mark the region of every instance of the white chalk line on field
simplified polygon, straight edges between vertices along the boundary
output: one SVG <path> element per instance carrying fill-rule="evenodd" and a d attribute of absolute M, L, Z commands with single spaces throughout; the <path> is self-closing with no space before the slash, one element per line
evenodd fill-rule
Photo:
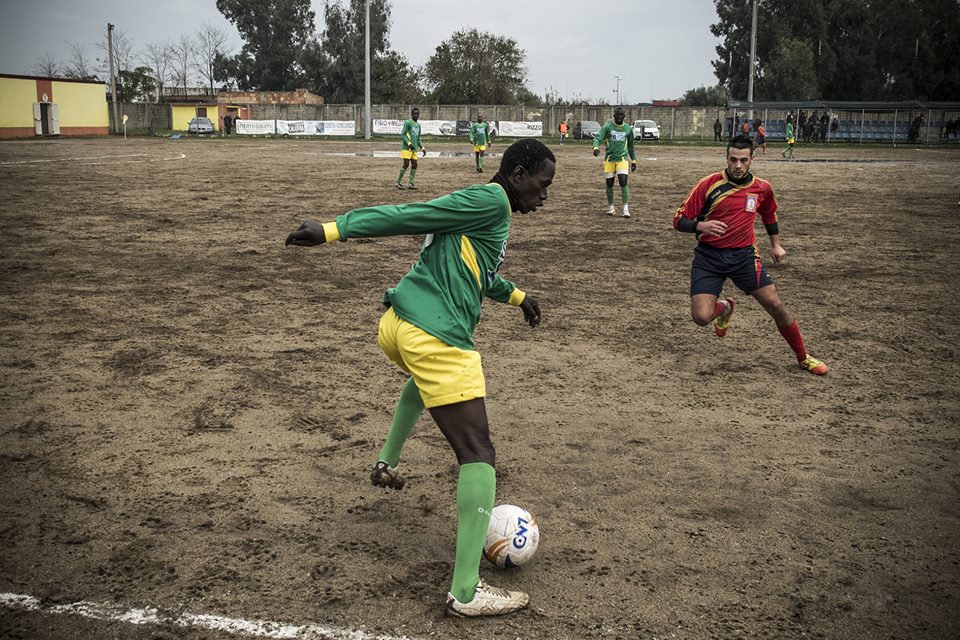
<path fill-rule="evenodd" d="M 136 154 L 126 154 L 88 157 L 56 158 L 29 160 L 0 162 L 0 165 L 18 165 L 61 162 L 82 162 L 89 165 L 94 165 L 116 163 L 126 163 L 143 162 L 146 160 L 124 160 L 121 158 L 139 158 L 149 156 L 145 153 L 138 153 Z M 186 155 L 183 153 L 179 153 L 174 156 L 146 161 L 164 161 L 185 159 Z M 104 160 L 105 158 L 109 162 L 85 162 L 93 160 Z"/>
<path fill-rule="evenodd" d="M 0 607 L 38 613 L 77 615 L 88 618 L 112 622 L 123 622 L 136 625 L 167 626 L 215 631 L 255 638 L 270 638 L 300 640 L 415 640 L 406 636 L 395 636 L 369 633 L 358 629 L 349 629 L 320 625 L 299 625 L 260 620 L 249 620 L 209 614 L 166 613 L 154 607 L 125 609 L 118 605 L 81 601 L 64 604 L 48 604 L 33 596 L 8 593 L 0 593 Z"/>

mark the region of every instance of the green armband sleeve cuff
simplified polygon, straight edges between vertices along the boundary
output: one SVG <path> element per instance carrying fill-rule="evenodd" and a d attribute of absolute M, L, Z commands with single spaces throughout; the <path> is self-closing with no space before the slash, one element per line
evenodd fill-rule
<path fill-rule="evenodd" d="M 331 243 L 339 241 L 341 238 L 336 222 L 329 222 L 327 223 L 322 223 L 326 243 Z"/>
<path fill-rule="evenodd" d="M 508 299 L 508 303 L 513 306 L 518 306 L 522 303 L 526 296 L 527 295 L 518 288 L 515 288 Z"/>

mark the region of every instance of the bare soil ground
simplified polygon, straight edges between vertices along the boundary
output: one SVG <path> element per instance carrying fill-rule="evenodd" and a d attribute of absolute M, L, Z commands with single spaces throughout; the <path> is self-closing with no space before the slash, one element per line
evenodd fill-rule
<path fill-rule="evenodd" d="M 503 275 L 541 300 L 544 324 L 532 331 L 515 308 L 489 303 L 476 337 L 488 380 L 488 408 L 498 455 L 498 500 L 530 508 L 541 524 L 542 542 L 536 561 L 515 571 L 481 568 L 491 583 L 530 592 L 531 609 L 503 619 L 463 621 L 441 615 L 454 552 L 456 460 L 428 416 L 405 448 L 406 490 L 376 491 L 367 479 L 404 379 L 375 346 L 381 296 L 414 263 L 422 238 L 390 238 L 309 249 L 283 247 L 283 238 L 305 217 L 327 220 L 353 207 L 435 197 L 477 181 L 471 158 L 426 158 L 418 174 L 419 193 L 394 190 L 399 158 L 334 157 L 334 151 L 396 150 L 397 145 L 277 140 L 63 140 L 0 143 L 0 376 L 0 592 L 28 594 L 52 603 L 82 601 L 357 629 L 418 638 L 960 638 L 960 334 L 958 330 L 959 150 L 798 147 L 798 162 L 781 161 L 777 148 L 755 162 L 754 173 L 772 181 L 779 197 L 786 264 L 768 267 L 813 352 L 833 367 L 823 379 L 803 372 L 759 304 L 741 295 L 731 333 L 721 340 L 689 319 L 688 278 L 694 238 L 671 230 L 673 213 L 696 180 L 724 166 L 722 148 L 640 147 L 640 170 L 630 177 L 633 219 L 606 217 L 600 165 L 583 144 L 557 148 L 558 175 L 545 210 L 515 219 Z M 227 638 L 219 632 L 146 626 L 0 608 L 0 638 Z"/>

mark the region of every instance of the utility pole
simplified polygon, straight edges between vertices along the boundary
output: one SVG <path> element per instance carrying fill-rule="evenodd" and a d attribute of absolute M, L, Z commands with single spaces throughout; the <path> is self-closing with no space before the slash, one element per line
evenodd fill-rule
<path fill-rule="evenodd" d="M 116 88 L 114 62 L 114 51 L 112 43 L 112 32 L 114 28 L 113 24 L 108 23 L 108 51 L 112 106 L 114 129 L 114 133 L 119 133 L 119 121 Z"/>
<path fill-rule="evenodd" d="M 621 105 L 620 92 L 620 83 L 622 79 L 622 77 L 616 74 L 615 78 L 617 83 L 616 88 L 617 101 L 617 105 Z"/>
<path fill-rule="evenodd" d="M 756 36 L 758 8 L 758 0 L 753 0 L 752 11 L 751 39 L 750 54 L 748 89 L 748 94 L 747 99 L 749 107 L 748 112 L 748 119 L 753 122 L 753 96 L 755 69 L 756 49 Z"/>
<path fill-rule="evenodd" d="M 370 0 L 366 0 L 365 5 L 365 94 L 364 117 L 364 122 L 365 140 L 371 140 L 371 87 L 370 38 Z"/>

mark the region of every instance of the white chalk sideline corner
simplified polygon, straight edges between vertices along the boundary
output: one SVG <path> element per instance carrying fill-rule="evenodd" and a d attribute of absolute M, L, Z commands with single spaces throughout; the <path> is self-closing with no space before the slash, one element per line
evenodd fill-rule
<path fill-rule="evenodd" d="M 295 625 L 270 621 L 250 620 L 207 614 L 194 614 L 190 613 L 172 614 L 165 613 L 155 608 L 135 608 L 125 609 L 118 605 L 80 601 L 66 604 L 48 604 L 32 596 L 0 592 L 0 607 L 42 613 L 76 615 L 92 619 L 143 625 L 163 625 L 224 632 L 248 637 L 305 640 L 415 640 L 406 636 L 396 636 L 372 634 L 364 631 L 317 625 Z"/>

